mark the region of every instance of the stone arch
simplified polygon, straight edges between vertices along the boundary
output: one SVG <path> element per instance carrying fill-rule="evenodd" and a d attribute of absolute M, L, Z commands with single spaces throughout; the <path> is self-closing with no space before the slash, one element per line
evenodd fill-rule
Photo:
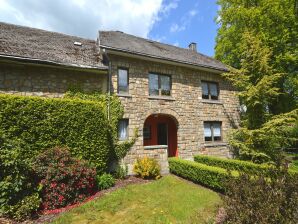
<path fill-rule="evenodd" d="M 171 109 L 162 109 L 158 108 L 160 109 L 152 109 L 148 111 L 147 112 L 144 118 L 143 119 L 144 122 L 149 116 L 156 114 L 161 114 L 170 116 L 175 121 L 177 128 L 178 129 L 179 129 L 180 119 L 180 118 L 179 114 L 175 111 Z"/>

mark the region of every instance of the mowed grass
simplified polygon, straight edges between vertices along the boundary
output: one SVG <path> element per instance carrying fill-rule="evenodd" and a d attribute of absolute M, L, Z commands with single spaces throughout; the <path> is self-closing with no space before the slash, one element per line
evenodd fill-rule
<path fill-rule="evenodd" d="M 59 216 L 53 223 L 68 224 L 66 223 L 87 224 L 112 224 L 130 224 L 134 223 L 149 224 L 164 223 L 162 224 L 173 223 L 210 223 L 214 219 L 217 207 L 221 202 L 219 195 L 212 191 L 181 179 L 172 175 L 163 177 L 159 180 L 145 184 L 131 185 L 115 191 L 95 200 L 89 202 Z"/>
<path fill-rule="evenodd" d="M 298 160 L 293 160 L 291 165 L 290 168 L 291 169 L 297 172 L 298 172 Z"/>

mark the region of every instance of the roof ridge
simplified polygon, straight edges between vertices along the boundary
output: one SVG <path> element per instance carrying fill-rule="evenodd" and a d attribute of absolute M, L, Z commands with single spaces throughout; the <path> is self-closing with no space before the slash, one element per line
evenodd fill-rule
<path fill-rule="evenodd" d="M 0 20 L 0 25 L 2 24 L 16 27 L 29 29 L 37 31 L 41 31 L 43 32 L 56 34 L 65 36 L 74 38 L 78 38 L 90 41 L 92 41 L 96 42 L 96 40 L 95 39 L 91 39 L 87 38 L 74 35 L 67 34 L 60 32 L 47 30 L 39 28 L 26 26 L 24 25 L 14 24 L 5 22 L 1 22 Z"/>

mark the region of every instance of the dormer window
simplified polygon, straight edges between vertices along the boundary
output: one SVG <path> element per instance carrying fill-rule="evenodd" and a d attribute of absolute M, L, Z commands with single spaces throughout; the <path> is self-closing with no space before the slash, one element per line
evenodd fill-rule
<path fill-rule="evenodd" d="M 129 78 L 128 69 L 120 68 L 118 70 L 118 94 L 128 94 L 129 90 Z"/>
<path fill-rule="evenodd" d="M 214 82 L 201 81 L 202 93 L 202 99 L 217 100 L 218 100 L 219 96 L 219 92 L 218 83 Z"/>
<path fill-rule="evenodd" d="M 151 73 L 149 75 L 149 95 L 152 96 L 170 96 L 171 94 L 171 76 L 165 75 L 163 75 Z"/>

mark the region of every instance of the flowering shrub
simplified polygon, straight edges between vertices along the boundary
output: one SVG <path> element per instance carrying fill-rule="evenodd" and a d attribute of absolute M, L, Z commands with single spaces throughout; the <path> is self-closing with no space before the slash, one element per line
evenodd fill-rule
<path fill-rule="evenodd" d="M 68 205 L 82 201 L 94 193 L 96 189 L 96 180 L 95 182 L 96 172 L 95 168 L 91 168 L 86 162 L 72 157 L 66 148 L 60 148 L 56 147 L 41 154 L 37 157 L 34 168 L 40 179 L 41 193 L 43 201 L 42 205 L 45 210 L 60 208 Z"/>
<path fill-rule="evenodd" d="M 156 160 L 152 158 L 145 157 L 141 159 L 137 159 L 136 163 L 134 164 L 133 171 L 139 176 L 144 179 L 149 178 L 153 178 L 157 179 L 160 178 L 160 166 Z"/>

